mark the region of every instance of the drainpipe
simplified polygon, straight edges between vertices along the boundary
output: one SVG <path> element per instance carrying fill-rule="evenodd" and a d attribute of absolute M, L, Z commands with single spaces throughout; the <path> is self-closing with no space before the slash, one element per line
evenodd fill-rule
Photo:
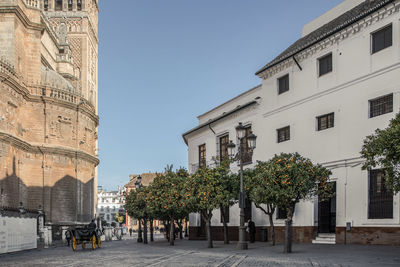
<path fill-rule="evenodd" d="M 214 133 L 214 136 L 216 134 L 214 130 L 212 128 L 210 123 L 209 125 L 208 125 L 210 130 Z"/>
<path fill-rule="evenodd" d="M 348 169 L 347 160 L 345 160 L 346 175 L 345 176 L 345 184 L 344 201 L 344 211 L 345 225 L 344 240 L 345 246 L 347 243 L 347 191 L 348 173 Z"/>

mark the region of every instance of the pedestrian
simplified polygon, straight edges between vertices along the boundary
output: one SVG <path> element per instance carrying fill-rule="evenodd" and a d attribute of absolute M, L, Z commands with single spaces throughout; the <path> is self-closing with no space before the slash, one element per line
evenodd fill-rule
<path fill-rule="evenodd" d="M 254 243 L 255 241 L 255 237 L 256 229 L 255 224 L 250 218 L 248 222 L 248 226 L 250 237 L 250 243 Z"/>
<path fill-rule="evenodd" d="M 67 230 L 65 233 L 65 235 L 67 242 L 67 246 L 70 246 L 70 242 L 72 237 L 72 235 L 70 231 L 71 230 Z"/>
<path fill-rule="evenodd" d="M 132 228 L 129 229 L 130 236 L 132 236 L 132 232 L 133 232 Z"/>
<path fill-rule="evenodd" d="M 90 224 L 88 226 L 89 229 L 94 230 L 98 227 L 97 226 L 94 219 L 92 219 Z"/>

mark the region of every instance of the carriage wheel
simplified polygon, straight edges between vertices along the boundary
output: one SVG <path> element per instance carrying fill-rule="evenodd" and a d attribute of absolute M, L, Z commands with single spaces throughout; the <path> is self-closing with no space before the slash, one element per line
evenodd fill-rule
<path fill-rule="evenodd" d="M 95 250 L 96 248 L 96 237 L 94 234 L 91 239 L 92 243 L 92 250 Z"/>
<path fill-rule="evenodd" d="M 76 251 L 77 247 L 77 241 L 74 235 L 72 238 L 72 247 L 73 251 Z"/>
<path fill-rule="evenodd" d="M 84 242 L 82 242 L 82 249 L 85 249 L 86 245 L 86 243 Z"/>
<path fill-rule="evenodd" d="M 101 246 L 101 239 L 99 236 L 97 239 L 97 245 L 99 249 Z"/>

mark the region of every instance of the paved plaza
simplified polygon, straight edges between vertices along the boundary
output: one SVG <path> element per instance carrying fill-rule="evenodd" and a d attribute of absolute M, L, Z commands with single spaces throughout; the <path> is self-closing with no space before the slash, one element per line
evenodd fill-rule
<path fill-rule="evenodd" d="M 282 253 L 282 244 L 272 247 L 266 243 L 249 244 L 249 251 L 239 251 L 235 249 L 235 242 L 229 245 L 225 245 L 221 242 L 214 242 L 215 248 L 211 249 L 206 249 L 206 241 L 199 241 L 177 240 L 175 246 L 171 247 L 164 239 L 158 238 L 156 242 L 145 245 L 137 243 L 135 239 L 129 237 L 121 241 L 103 242 L 102 248 L 94 251 L 87 249 L 83 250 L 79 247 L 78 252 L 73 252 L 71 248 L 66 246 L 15 253 L 0 256 L 0 266 L 121 266 L 225 266 L 357 266 L 400 266 L 400 247 L 380 246 L 342 245 L 328 245 L 294 244 L 294 253 L 289 255 Z"/>

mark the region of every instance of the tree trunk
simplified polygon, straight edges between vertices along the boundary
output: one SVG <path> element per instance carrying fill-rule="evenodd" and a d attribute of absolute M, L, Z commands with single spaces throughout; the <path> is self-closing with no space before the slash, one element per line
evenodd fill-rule
<path fill-rule="evenodd" d="M 212 235 L 211 230 L 211 224 L 212 212 L 208 213 L 210 212 L 206 211 L 206 215 L 207 214 L 204 219 L 205 219 L 206 223 L 207 232 L 208 248 L 213 248 Z"/>
<path fill-rule="evenodd" d="M 144 244 L 148 244 L 148 239 L 147 228 L 148 230 L 147 223 L 147 219 L 145 219 L 147 218 L 143 219 L 144 227 L 143 236 L 144 234 L 143 242 Z"/>
<path fill-rule="evenodd" d="M 171 246 L 174 246 L 174 241 L 175 237 L 174 230 L 174 219 L 175 218 L 171 217 L 169 233 L 169 241 Z"/>
<path fill-rule="evenodd" d="M 276 241 L 275 238 L 275 231 L 273 219 L 273 213 L 270 213 L 268 214 L 269 216 L 270 225 L 271 233 L 272 246 L 275 246 Z"/>
<path fill-rule="evenodd" d="M 154 230 L 153 223 L 153 219 L 150 219 L 150 241 L 153 242 L 154 242 Z"/>
<path fill-rule="evenodd" d="M 166 224 L 165 220 L 163 223 L 164 227 L 165 238 L 169 241 L 169 220 Z"/>
<path fill-rule="evenodd" d="M 291 253 L 292 251 L 292 222 L 295 206 L 295 204 L 293 204 L 288 211 L 287 218 L 285 222 L 285 236 L 284 253 Z"/>
<path fill-rule="evenodd" d="M 179 231 L 179 238 L 182 239 L 183 239 L 183 233 L 182 229 L 183 231 L 182 220 L 181 218 L 177 223 L 178 223 Z"/>
<path fill-rule="evenodd" d="M 229 243 L 228 226 L 227 226 L 225 210 L 224 211 L 224 207 L 220 207 L 220 210 L 223 224 L 224 244 L 229 244 Z"/>
<path fill-rule="evenodd" d="M 188 237 L 188 218 L 185 218 L 185 237 Z"/>

